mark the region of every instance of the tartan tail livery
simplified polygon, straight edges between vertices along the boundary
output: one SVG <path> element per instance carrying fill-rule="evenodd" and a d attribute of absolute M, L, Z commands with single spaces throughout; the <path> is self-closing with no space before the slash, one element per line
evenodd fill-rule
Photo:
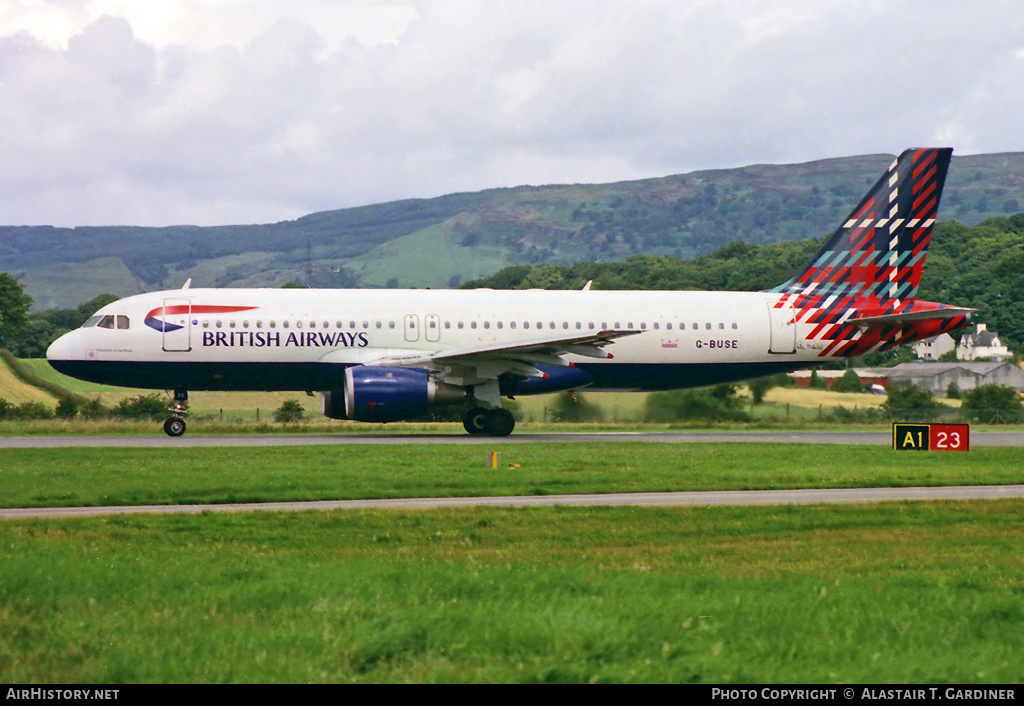
<path fill-rule="evenodd" d="M 798 328 L 803 347 L 817 351 L 820 358 L 847 358 L 915 342 L 959 329 L 969 324 L 972 309 L 916 300 L 917 293 L 952 152 L 949 148 L 908 149 L 899 156 L 806 267 L 792 279 L 770 291 L 782 294 L 773 305 L 773 318 L 781 330 L 788 324 Z"/>

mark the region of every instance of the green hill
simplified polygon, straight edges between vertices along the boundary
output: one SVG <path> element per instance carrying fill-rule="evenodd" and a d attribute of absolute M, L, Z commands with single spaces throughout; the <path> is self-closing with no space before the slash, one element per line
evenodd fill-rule
<path fill-rule="evenodd" d="M 733 241 L 764 245 L 818 237 L 832 230 L 894 158 L 888 155 L 870 155 L 790 165 L 759 165 L 600 185 L 529 186 L 410 200 L 312 214 L 295 220 L 271 224 L 209 227 L 183 226 L 148 228 L 127 226 L 71 228 L 0 226 L 0 269 L 17 277 L 35 301 L 35 309 L 70 308 L 104 291 L 122 296 L 160 288 L 176 288 L 191 277 L 195 286 L 279 286 L 289 280 L 320 287 L 453 286 L 465 280 L 487 276 L 509 265 L 556 264 L 621 261 L 635 254 L 666 255 L 686 260 L 711 253 Z M 939 217 L 972 225 L 986 218 L 1020 211 L 1024 202 L 1024 153 L 954 157 Z"/>

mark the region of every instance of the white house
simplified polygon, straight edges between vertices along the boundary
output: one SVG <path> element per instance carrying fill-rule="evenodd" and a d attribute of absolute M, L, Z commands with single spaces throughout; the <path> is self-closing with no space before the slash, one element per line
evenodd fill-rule
<path fill-rule="evenodd" d="M 924 361 L 933 362 L 938 361 L 939 357 L 948 352 L 956 349 L 956 342 L 948 333 L 944 333 L 938 336 L 921 341 L 914 345 L 914 348 L 917 358 Z"/>
<path fill-rule="evenodd" d="M 1000 340 L 997 333 L 987 330 L 986 324 L 978 323 L 976 334 L 963 336 L 956 350 L 956 356 L 958 360 L 969 361 L 980 359 L 987 359 L 995 361 L 1007 360 L 1013 355 Z"/>

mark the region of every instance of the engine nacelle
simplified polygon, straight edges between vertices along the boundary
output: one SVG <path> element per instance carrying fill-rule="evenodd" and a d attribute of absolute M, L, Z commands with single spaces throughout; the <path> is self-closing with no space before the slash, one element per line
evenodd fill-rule
<path fill-rule="evenodd" d="M 467 396 L 466 389 L 437 381 L 426 370 L 400 368 L 365 366 L 353 366 L 345 370 L 344 390 L 332 390 L 321 393 L 323 414 L 327 417 L 337 419 L 351 419 L 368 422 L 388 422 L 399 421 L 422 415 L 434 406 L 463 402 Z"/>

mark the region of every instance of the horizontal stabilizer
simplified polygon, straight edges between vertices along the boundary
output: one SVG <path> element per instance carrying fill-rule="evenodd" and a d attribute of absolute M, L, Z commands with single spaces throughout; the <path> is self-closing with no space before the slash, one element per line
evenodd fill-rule
<path fill-rule="evenodd" d="M 911 310 L 906 312 L 854 318 L 848 319 L 846 323 L 851 323 L 860 326 L 867 326 L 881 324 L 894 324 L 913 321 L 936 320 L 965 315 L 969 317 L 977 309 L 957 307 L 944 307 L 939 309 Z"/>

